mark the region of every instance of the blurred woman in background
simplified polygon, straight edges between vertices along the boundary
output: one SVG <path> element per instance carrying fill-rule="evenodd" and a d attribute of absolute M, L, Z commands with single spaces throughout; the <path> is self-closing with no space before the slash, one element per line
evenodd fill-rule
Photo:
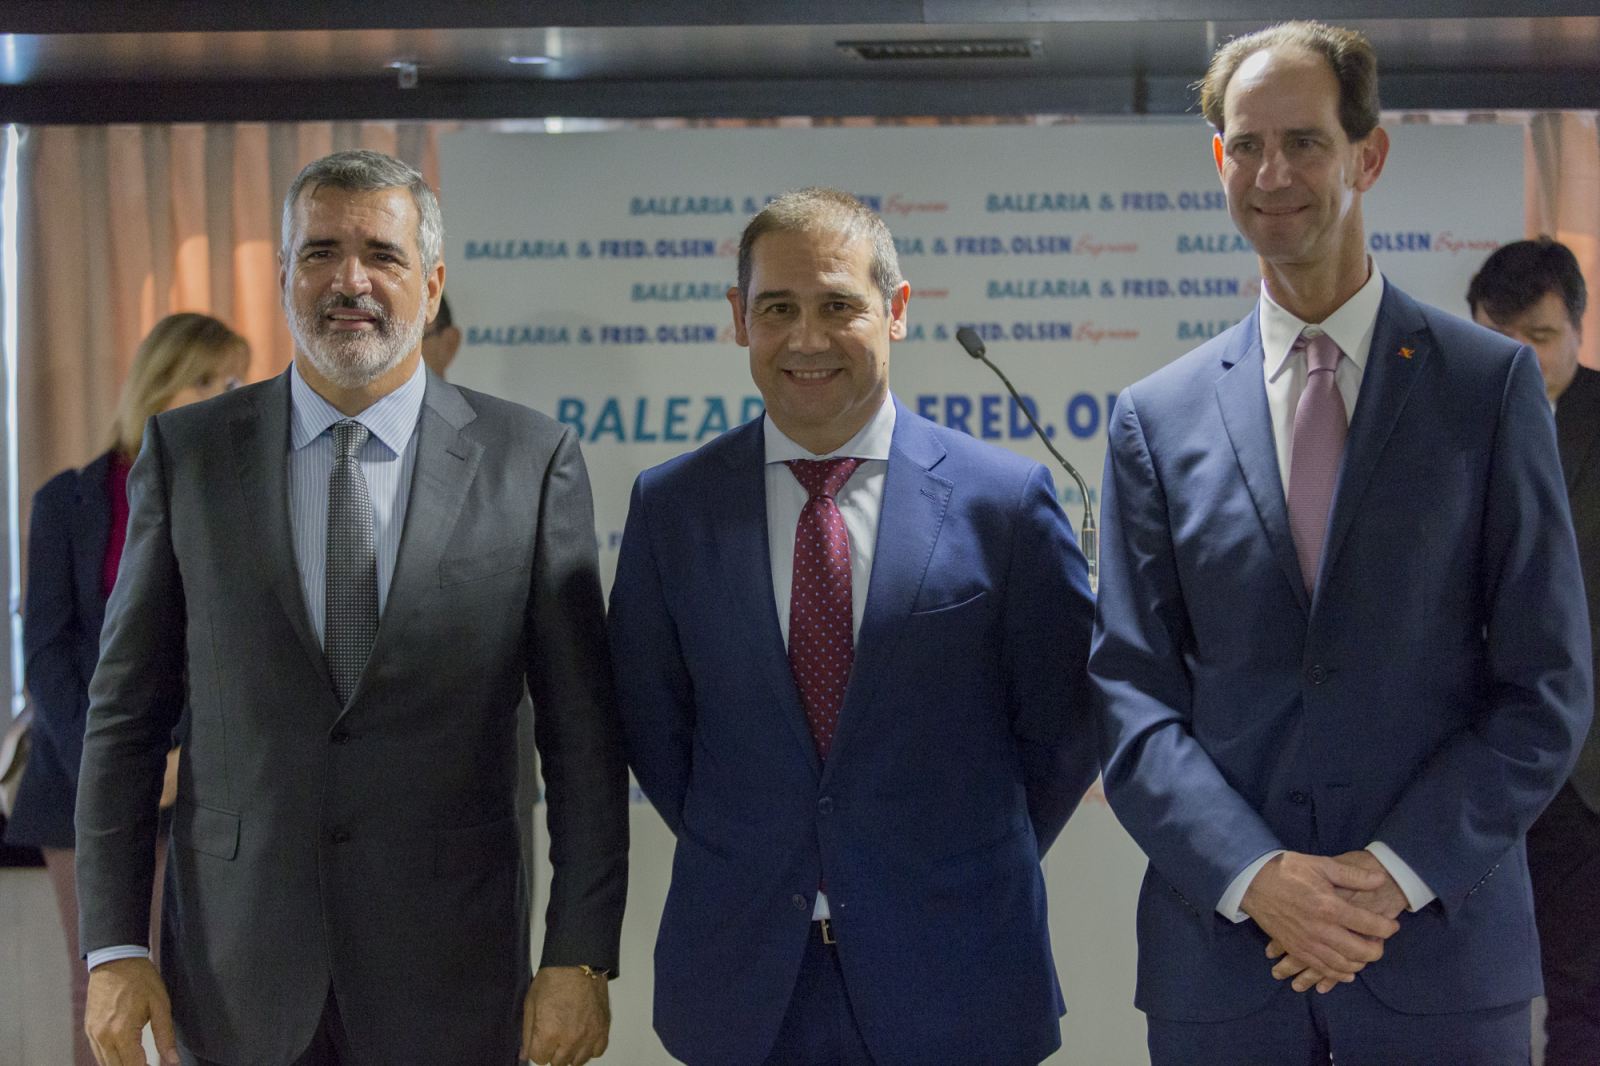
<path fill-rule="evenodd" d="M 110 449 L 81 470 L 67 470 L 54 477 L 34 496 L 28 545 L 28 577 L 23 624 L 27 687 L 34 707 L 29 758 L 6 834 L 7 842 L 41 847 L 57 900 L 70 954 L 76 1066 L 96 1066 L 82 1026 L 88 972 L 80 956 L 74 869 L 74 810 L 90 683 L 96 664 L 105 606 L 117 574 L 128 526 L 127 474 L 139 450 L 144 424 L 151 415 L 215 396 L 237 384 L 248 370 L 249 344 L 221 321 L 203 314 L 181 313 L 162 318 L 140 345 L 118 404 Z M 158 842 L 150 946 L 156 952 L 166 840 L 166 819 Z M 168 810 L 176 798 L 177 748 L 170 755 L 160 806 Z"/>

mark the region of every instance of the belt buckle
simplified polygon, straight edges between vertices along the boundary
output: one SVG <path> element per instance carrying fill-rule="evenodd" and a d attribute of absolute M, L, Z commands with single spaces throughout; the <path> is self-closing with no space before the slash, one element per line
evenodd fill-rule
<path fill-rule="evenodd" d="M 822 938 L 822 942 L 826 945 L 836 945 L 836 938 L 834 937 L 830 919 L 821 917 L 818 921 Z"/>

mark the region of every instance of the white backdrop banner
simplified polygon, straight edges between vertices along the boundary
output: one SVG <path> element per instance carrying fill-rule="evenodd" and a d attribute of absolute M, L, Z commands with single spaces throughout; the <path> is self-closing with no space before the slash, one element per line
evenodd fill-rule
<path fill-rule="evenodd" d="M 535 407 L 571 426 L 581 439 L 595 491 L 601 570 L 609 583 L 636 473 L 760 414 L 745 355 L 734 343 L 725 291 L 735 278 L 737 239 L 746 219 L 781 191 L 811 184 L 840 186 L 882 213 L 896 238 L 902 270 L 913 286 L 909 337 L 891 350 L 891 386 L 905 404 L 934 420 L 1052 463 L 999 381 L 955 344 L 956 329 L 971 325 L 1097 496 L 1108 412 L 1119 390 L 1237 321 L 1253 307 L 1259 286 L 1255 257 L 1231 225 L 1211 156 L 1209 128 L 1197 121 L 988 128 L 951 127 L 505 134 L 468 130 L 442 138 L 448 295 L 465 339 L 452 379 Z M 1522 235 L 1523 133 L 1520 127 L 1396 125 L 1387 169 L 1364 203 L 1370 251 L 1388 278 L 1424 301 L 1461 314 L 1468 280 L 1490 250 Z M 1103 806 L 1082 810 L 1048 859 L 1052 925 L 1070 1011 L 1061 1063 L 1143 1062 L 1143 1028 L 1131 1007 L 1134 951 L 1132 906 L 1143 861 Z M 649 1031 L 649 958 L 670 862 L 671 840 L 648 809 L 635 809 L 634 876 L 612 1055 L 628 1064 L 668 1061 Z M 1061 499 L 1076 527 L 1082 506 L 1069 477 L 1056 475 Z"/>

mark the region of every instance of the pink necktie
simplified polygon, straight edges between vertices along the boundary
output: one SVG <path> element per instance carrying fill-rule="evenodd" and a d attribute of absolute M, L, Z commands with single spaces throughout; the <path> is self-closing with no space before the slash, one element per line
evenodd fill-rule
<path fill-rule="evenodd" d="M 834 498 L 861 461 L 852 457 L 818 461 L 793 460 L 786 463 L 810 497 L 802 510 L 796 527 L 789 634 L 789 661 L 820 758 L 827 760 L 853 663 L 851 560 L 847 530 Z"/>
<path fill-rule="evenodd" d="M 1314 593 L 1323 551 L 1330 511 L 1348 428 L 1346 409 L 1336 382 L 1336 370 L 1343 351 L 1325 332 L 1307 338 L 1303 333 L 1294 348 L 1304 352 L 1307 365 L 1306 382 L 1295 413 L 1287 502 L 1291 531 L 1308 595 Z"/>

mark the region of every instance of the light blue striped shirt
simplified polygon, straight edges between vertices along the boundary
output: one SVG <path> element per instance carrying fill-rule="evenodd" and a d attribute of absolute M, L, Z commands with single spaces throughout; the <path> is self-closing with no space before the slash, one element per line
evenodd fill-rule
<path fill-rule="evenodd" d="M 308 615 L 319 642 L 324 639 L 326 546 L 330 478 L 335 455 L 330 427 L 347 417 L 311 388 L 293 364 L 290 371 L 291 413 L 288 471 L 289 514 L 295 556 Z M 403 528 L 416 456 L 416 435 L 425 388 L 425 367 L 419 359 L 416 371 L 404 384 L 353 417 L 372 433 L 357 456 L 372 500 L 380 618 L 386 605 Z"/>
<path fill-rule="evenodd" d="M 291 415 L 288 467 L 289 512 L 295 557 L 308 613 L 319 643 L 324 639 L 326 548 L 329 491 L 334 455 L 331 426 L 346 417 L 311 388 L 293 364 L 290 371 Z M 416 456 L 417 429 L 426 384 L 424 364 L 419 360 L 415 373 L 403 385 L 353 417 L 372 432 L 358 456 L 373 505 L 380 619 L 387 601 L 405 517 Z M 150 956 L 144 946 L 118 945 L 87 952 L 87 969 L 122 958 Z"/>

